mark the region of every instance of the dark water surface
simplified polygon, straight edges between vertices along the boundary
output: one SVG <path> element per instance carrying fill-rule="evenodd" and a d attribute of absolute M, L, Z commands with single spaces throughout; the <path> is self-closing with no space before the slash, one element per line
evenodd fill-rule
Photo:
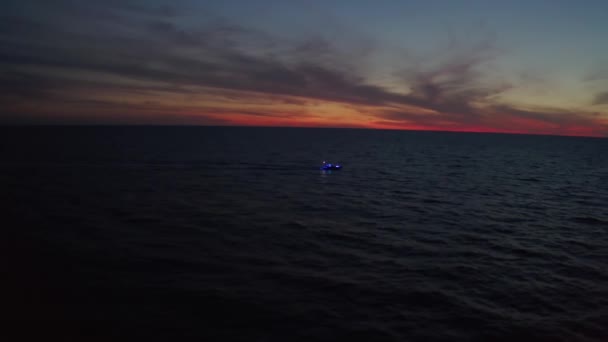
<path fill-rule="evenodd" d="M 124 337 L 165 340 L 320 341 L 509 341 L 523 339 L 539 341 L 608 341 L 608 139 L 535 136 L 327 129 L 128 127 L 0 128 L 0 181 L 4 220 L 3 265 L 6 282 L 4 309 L 17 325 L 27 320 L 28 331 L 84 340 Z M 317 167 L 323 159 L 343 163 L 343 171 L 323 174 Z"/>

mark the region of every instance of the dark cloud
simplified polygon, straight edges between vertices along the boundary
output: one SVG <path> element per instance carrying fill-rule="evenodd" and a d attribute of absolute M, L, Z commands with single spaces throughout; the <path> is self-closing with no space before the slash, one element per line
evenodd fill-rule
<path fill-rule="evenodd" d="M 479 107 L 487 104 L 491 98 L 511 88 L 511 84 L 506 83 L 492 84 L 482 81 L 482 73 L 478 70 L 486 61 L 484 56 L 472 55 L 453 59 L 426 69 L 416 68 L 405 71 L 403 77 L 405 82 L 409 84 L 411 89 L 409 104 L 413 104 L 449 116 L 446 120 L 457 121 L 461 123 L 477 123 L 481 120 L 482 112 Z M 412 113 L 405 112 L 407 117 Z"/>
<path fill-rule="evenodd" d="M 260 31 L 202 15 L 201 24 L 195 27 L 180 25 L 179 17 L 184 11 L 177 7 L 150 6 L 142 1 L 99 1 L 81 2 L 60 0 L 52 2 L 36 2 L 45 10 L 35 15 L 20 11 L 18 5 L 0 19 L 0 103 L 42 101 L 117 110 L 122 107 L 137 111 L 149 111 L 158 118 L 163 117 L 153 109 L 159 105 L 110 103 L 78 101 L 77 97 L 84 92 L 91 94 L 122 93 L 126 95 L 143 95 L 164 92 L 195 96 L 197 90 L 231 101 L 241 101 L 256 93 L 257 102 L 302 105 L 315 100 L 322 100 L 377 107 L 376 116 L 387 122 L 413 122 L 423 125 L 476 125 L 489 123 L 488 115 L 525 118 L 556 124 L 573 123 L 592 124 L 581 114 L 525 109 L 495 105 L 493 98 L 512 87 L 507 81 L 491 82 L 484 78 L 484 70 L 498 53 L 490 38 L 476 44 L 463 46 L 453 40 L 446 51 L 435 52 L 440 58 L 421 57 L 418 61 L 409 61 L 407 67 L 399 74 L 410 93 L 398 93 L 367 82 L 356 53 L 339 47 L 322 36 L 309 37 L 299 41 L 289 41 Z M 241 114 L 256 116 L 278 115 L 249 109 L 239 110 Z M 204 112 L 229 115 L 230 110 L 209 107 Z M 595 104 L 608 103 L 608 93 L 597 94 Z M 303 111 L 283 115 L 287 117 L 312 114 Z M 163 108 L 163 114 L 180 108 Z M 136 81 L 132 83 L 121 82 L 117 79 Z"/>
<path fill-rule="evenodd" d="M 317 58 L 321 56 L 333 55 L 334 51 L 333 51 L 331 43 L 326 39 L 317 35 L 316 37 L 312 37 L 301 43 L 296 45 L 295 50 L 299 55 L 304 55 L 304 57 Z"/>
<path fill-rule="evenodd" d="M 499 115 L 500 120 L 493 123 L 494 127 L 512 130 L 526 131 L 530 133 L 549 134 L 581 135 L 602 136 L 608 136 L 608 125 L 606 121 L 598 120 L 596 113 L 585 111 L 575 111 L 545 108 L 540 108 L 524 109 L 507 106 L 498 108 L 494 115 Z M 510 120 L 514 118 L 524 119 L 528 124 L 526 125 L 516 120 Z"/>
<path fill-rule="evenodd" d="M 552 129 L 563 132 L 571 128 L 588 127 L 598 135 L 603 135 L 606 127 L 602 128 L 592 113 L 584 112 L 576 112 L 551 108 L 534 108 L 528 109 L 505 105 L 491 104 L 477 110 L 477 115 L 474 120 L 465 120 L 460 116 L 455 116 L 449 113 L 422 113 L 418 111 L 396 110 L 387 110 L 379 112 L 376 117 L 383 119 L 382 124 L 414 124 L 430 128 L 442 129 L 446 128 L 465 128 L 469 125 L 481 126 L 503 131 L 517 131 L 523 128 L 536 133 L 547 133 L 547 129 Z M 529 125 L 522 128 L 522 120 Z"/>
<path fill-rule="evenodd" d="M 120 26 L 114 27 L 115 31 L 82 33 L 65 30 L 63 26 L 26 22 L 13 26 L 10 35 L 2 35 L 3 46 L 0 50 L 0 63 L 21 72 L 42 67 L 62 68 L 67 72 L 87 70 L 141 80 L 182 85 L 189 85 L 305 97 L 324 100 L 371 105 L 381 105 L 396 103 L 420 106 L 438 111 L 470 116 L 476 115 L 472 103 L 497 92 L 497 90 L 477 85 L 474 70 L 479 61 L 471 59 L 443 64 L 432 70 L 411 72 L 408 81 L 412 86 L 412 94 L 398 94 L 375 85 L 367 84 L 357 70 L 337 57 L 342 54 L 322 37 L 316 37 L 300 42 L 284 42 L 258 31 L 223 23 L 194 30 L 181 28 L 167 18 L 170 13 L 166 11 L 148 11 L 136 2 L 121 3 L 112 1 L 106 12 L 130 10 L 157 16 L 152 19 L 141 22 L 137 29 L 122 30 Z M 81 17 L 91 16 L 88 9 L 72 4 L 71 11 L 79 11 Z M 102 24 L 110 19 L 106 16 L 88 18 L 93 23 Z M 179 52 L 189 48 L 189 53 Z M 22 39 L 8 39 L 16 36 Z"/>
<path fill-rule="evenodd" d="M 608 104 L 608 92 L 602 92 L 595 95 L 593 102 L 594 105 L 603 105 Z"/>
<path fill-rule="evenodd" d="M 593 70 L 586 75 L 583 79 L 583 81 L 593 82 L 596 81 L 608 80 L 608 69 L 602 68 L 595 68 L 597 69 Z"/>
<path fill-rule="evenodd" d="M 16 34 L 22 34 L 26 40 L 8 39 L 6 35 L 2 37 L 3 45 L 0 49 L 0 63 L 7 67 L 25 72 L 34 68 L 62 68 L 68 73 L 85 70 L 105 73 L 134 79 L 185 85 L 190 85 L 298 96 L 351 103 L 380 104 L 391 102 L 408 102 L 408 97 L 389 92 L 380 87 L 366 84 L 362 77 L 342 71 L 343 66 L 320 65 L 298 55 L 303 45 L 296 45 L 289 56 L 276 57 L 269 54 L 258 54 L 240 49 L 240 41 L 249 40 L 254 35 L 267 46 L 273 46 L 268 37 L 237 27 L 217 27 L 197 32 L 179 30 L 173 23 L 154 21 L 142 29 L 144 34 L 131 37 L 116 34 L 94 35 L 66 32 L 56 27 L 39 27 L 35 33 L 28 24 L 28 31 L 12 32 L 11 38 Z M 330 49 L 327 45 L 305 45 L 305 50 Z M 190 54 L 178 53 L 179 48 L 191 48 Z"/>
<path fill-rule="evenodd" d="M 34 98 L 42 98 L 47 99 L 51 97 L 51 90 L 54 86 L 54 82 L 48 78 L 29 73 L 13 72 L 4 72 L 0 74 L 0 100 L 9 98 L 14 101 L 23 101 Z"/>
<path fill-rule="evenodd" d="M 206 116 L 195 114 L 180 113 L 179 115 L 172 111 L 165 112 L 155 111 L 145 111 L 145 120 L 142 120 L 142 113 L 135 113 L 139 115 L 128 114 L 123 107 L 122 111 L 96 113 L 82 112 L 69 112 L 63 111 L 59 112 L 49 111 L 46 116 L 42 116 L 31 113 L 15 112 L 0 116 L 0 124 L 21 125 L 55 125 L 59 124 L 64 125 L 106 125 L 109 123 L 113 125 L 146 125 L 150 124 L 157 125 L 196 125 L 217 126 L 230 125 L 234 123 L 226 119 Z"/>

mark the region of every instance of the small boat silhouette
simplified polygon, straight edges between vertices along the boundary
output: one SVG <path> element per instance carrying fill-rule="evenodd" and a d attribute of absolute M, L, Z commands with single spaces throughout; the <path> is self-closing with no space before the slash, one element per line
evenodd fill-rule
<path fill-rule="evenodd" d="M 326 161 L 323 161 L 322 165 L 320 169 L 323 170 L 338 170 L 342 169 L 342 166 L 338 164 L 327 163 Z"/>

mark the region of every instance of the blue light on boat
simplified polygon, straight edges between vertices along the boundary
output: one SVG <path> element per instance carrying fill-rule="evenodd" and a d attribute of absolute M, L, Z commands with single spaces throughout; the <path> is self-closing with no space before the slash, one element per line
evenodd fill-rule
<path fill-rule="evenodd" d="M 339 170 L 343 167 L 341 165 L 337 164 L 327 163 L 324 161 L 320 169 L 323 170 Z"/>

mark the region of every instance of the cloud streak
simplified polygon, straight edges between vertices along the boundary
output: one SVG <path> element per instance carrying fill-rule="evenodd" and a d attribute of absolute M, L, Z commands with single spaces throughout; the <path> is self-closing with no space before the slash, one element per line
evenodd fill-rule
<path fill-rule="evenodd" d="M 62 110 L 74 112 L 88 108 L 95 113 L 95 122 L 117 120 L 119 111 L 134 113 L 127 121 L 139 118 L 143 123 L 172 121 L 165 119 L 159 120 L 158 107 L 165 113 L 173 112 L 178 122 L 205 123 L 252 123 L 242 118 L 276 118 L 280 123 L 317 122 L 324 125 L 374 127 L 373 122 L 396 128 L 461 129 L 468 127 L 484 127 L 498 131 L 525 130 L 525 120 L 541 123 L 556 133 L 568 132 L 568 126 L 599 126 L 595 135 L 608 131 L 605 124 L 595 120 L 586 110 L 580 112 L 526 108 L 499 102 L 499 96 L 513 87 L 509 82 L 486 79 L 483 71 L 497 51 L 487 40 L 459 54 L 446 53 L 443 60 L 403 65 L 397 74 L 406 91 L 396 91 L 380 84 L 371 84 L 359 63 L 364 56 L 348 58 L 349 53 L 321 36 L 290 40 L 207 16 L 200 25 L 182 25 L 178 19 L 183 11 L 178 8 L 165 6 L 147 6 L 135 1 L 90 2 L 87 6 L 74 2 L 60 1 L 53 3 L 54 18 L 27 15 L 17 9 L 3 17 L 0 26 L 0 92 L 0 103 L 12 113 L 21 113 L 29 119 Z M 608 103 L 607 93 L 599 93 L 592 102 L 597 105 Z M 76 29 L 61 18 L 74 17 L 83 29 Z M 15 115 L 0 117 L 5 122 L 15 121 Z M 58 115 L 68 122 L 72 116 Z M 359 106 L 363 110 L 352 110 L 352 106 Z"/>
<path fill-rule="evenodd" d="M 595 95 L 593 102 L 594 105 L 604 105 L 608 104 L 608 92 L 602 92 Z"/>

